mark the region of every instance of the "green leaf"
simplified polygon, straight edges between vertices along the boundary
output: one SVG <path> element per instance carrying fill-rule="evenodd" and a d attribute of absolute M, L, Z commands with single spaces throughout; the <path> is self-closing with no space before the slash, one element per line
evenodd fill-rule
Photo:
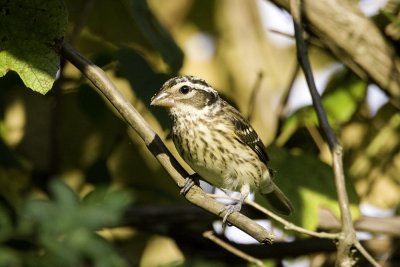
<path fill-rule="evenodd" d="M 153 47 L 158 51 L 159 51 L 166 63 L 169 65 L 171 73 L 175 73 L 179 71 L 183 64 L 184 55 L 182 51 L 175 42 L 170 33 L 161 25 L 157 19 L 153 14 L 146 0 L 137 0 L 133 1 L 125 1 L 130 4 L 137 24 L 142 33 Z"/>
<path fill-rule="evenodd" d="M 55 198 L 56 204 L 60 209 L 65 209 L 65 211 L 71 211 L 78 208 L 79 203 L 79 199 L 77 194 L 68 186 L 64 183 L 63 183 L 58 180 L 54 180 L 50 185 L 50 189 L 54 198 Z"/>
<path fill-rule="evenodd" d="M 124 191 L 109 191 L 104 188 L 98 188 L 87 195 L 84 200 L 82 204 L 81 211 L 81 216 L 80 218 L 84 224 L 93 229 L 106 226 L 112 226 L 116 224 L 120 219 L 125 207 L 130 203 L 131 199 L 128 193 Z"/>
<path fill-rule="evenodd" d="M 65 6 L 61 0 L 0 0 L 0 77 L 5 75 L 8 71 L 12 70 L 18 73 L 25 85 L 35 91 L 45 94 L 50 90 L 54 82 L 60 59 L 55 49 L 62 41 L 67 22 L 67 14 Z"/>
<path fill-rule="evenodd" d="M 118 76 L 125 77 L 129 82 L 134 91 L 135 95 L 142 100 L 145 105 L 150 109 L 164 128 L 170 128 L 170 120 L 168 114 L 163 110 L 158 108 L 150 107 L 150 99 L 155 94 L 165 81 L 172 77 L 163 74 L 159 74 L 154 71 L 149 63 L 139 52 L 133 49 L 125 48 L 121 48 L 115 56 L 119 63 L 117 74 Z"/>
<path fill-rule="evenodd" d="M 332 168 L 314 156 L 305 153 L 297 154 L 293 154 L 282 148 L 276 147 L 267 148 L 271 158 L 271 166 L 276 172 L 274 176 L 274 181 L 289 198 L 293 205 L 295 210 L 294 214 L 286 218 L 296 224 L 315 231 L 318 225 L 318 210 L 322 207 L 327 208 L 333 212 L 339 219 L 339 208 Z M 352 184 L 347 180 L 346 186 L 351 205 L 350 206 L 354 219 L 358 217 L 359 213 L 358 206 L 358 198 Z M 256 200 L 265 203 L 263 199 L 261 198 Z"/>
<path fill-rule="evenodd" d="M 367 83 L 356 76 L 348 70 L 341 71 L 333 75 L 322 97 L 322 103 L 330 124 L 335 131 L 343 124 L 351 120 L 352 116 L 357 112 L 358 108 L 363 101 L 366 93 Z M 299 132 L 305 125 L 306 129 L 312 125 L 318 125 L 318 119 L 315 110 L 312 105 L 300 108 L 288 118 L 287 118 L 282 126 L 277 142 L 279 144 L 283 144 L 285 143 Z"/>
<path fill-rule="evenodd" d="M 332 78 L 326 89 L 326 91 L 323 96 L 323 104 L 329 118 L 331 122 L 334 126 L 348 121 L 351 117 L 356 111 L 359 105 L 364 98 L 366 92 L 367 86 L 366 82 L 362 80 L 351 72 L 346 71 L 344 72 L 340 72 L 332 77 Z"/>
<path fill-rule="evenodd" d="M 380 11 L 388 20 L 389 18 L 389 21 L 395 24 L 396 24 L 397 27 L 400 27 L 400 18 L 394 14 L 385 10 L 386 9 L 381 9 Z"/>
<path fill-rule="evenodd" d="M 16 252 L 9 248 L 5 247 L 0 247 L 0 266 L 22 266 L 20 261 L 21 261 L 20 257 L 19 256 Z"/>
<path fill-rule="evenodd" d="M 80 202 L 76 193 L 65 184 L 58 180 L 53 180 L 50 185 L 50 190 L 53 197 L 54 201 L 48 201 L 32 200 L 27 203 L 23 212 L 22 221 L 23 224 L 33 226 L 28 228 L 32 231 L 38 231 L 33 234 L 37 238 L 38 246 L 42 248 L 44 252 L 43 256 L 37 257 L 40 263 L 36 266 L 84 266 L 89 262 L 96 266 L 126 266 L 125 262 L 114 250 L 111 244 L 97 235 L 95 231 L 103 227 L 114 225 L 120 221 L 123 212 L 130 199 L 128 193 L 124 191 L 109 191 L 105 189 L 96 189 L 82 202 Z"/>

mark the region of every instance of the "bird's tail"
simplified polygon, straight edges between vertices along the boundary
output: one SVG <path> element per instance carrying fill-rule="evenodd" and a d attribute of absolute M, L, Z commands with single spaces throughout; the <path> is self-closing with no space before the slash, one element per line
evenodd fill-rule
<path fill-rule="evenodd" d="M 285 195 L 273 182 L 271 186 L 270 184 L 268 187 L 269 188 L 268 193 L 262 191 L 260 192 L 267 200 L 272 207 L 278 212 L 284 215 L 288 215 L 292 214 L 294 210 L 292 205 L 288 198 Z"/>

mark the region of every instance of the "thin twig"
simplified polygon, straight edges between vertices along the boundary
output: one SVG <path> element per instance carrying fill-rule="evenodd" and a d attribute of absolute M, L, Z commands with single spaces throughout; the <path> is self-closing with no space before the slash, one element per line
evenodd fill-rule
<path fill-rule="evenodd" d="M 300 65 L 304 73 L 310 92 L 313 102 L 314 107 L 316 110 L 319 122 L 322 129 L 326 136 L 326 139 L 331 149 L 334 150 L 338 144 L 336 137 L 329 123 L 325 112 L 323 108 L 319 93 L 318 93 L 312 72 L 311 66 L 308 57 L 308 49 L 303 37 L 303 29 L 301 24 L 300 9 L 300 3 L 296 0 L 291 0 L 291 10 L 293 18 L 294 25 L 297 50 L 297 57 Z"/>
<path fill-rule="evenodd" d="M 319 39 L 309 35 L 306 35 L 305 38 L 306 41 L 316 47 L 324 49 L 325 47 L 321 42 Z M 295 36 L 294 35 L 290 33 L 286 33 L 276 29 L 268 29 L 268 31 L 275 34 L 280 35 L 289 39 L 294 40 L 295 38 Z"/>
<path fill-rule="evenodd" d="M 326 143 L 320 133 L 318 129 L 315 125 L 314 121 L 306 121 L 304 124 L 305 127 L 316 145 L 321 153 L 325 150 L 323 149 L 326 148 Z"/>
<path fill-rule="evenodd" d="M 260 205 L 253 201 L 247 199 L 246 198 L 245 203 L 263 213 L 274 220 L 282 224 L 286 230 L 291 230 L 300 233 L 315 237 L 321 238 L 332 239 L 336 240 L 340 238 L 340 233 L 335 233 L 317 232 L 303 228 L 292 223 L 288 221 L 276 214 L 272 212 Z M 217 199 L 222 199 L 239 200 L 239 197 L 224 196 L 212 194 L 207 194 L 211 197 Z"/>
<path fill-rule="evenodd" d="M 287 108 L 287 104 L 289 99 L 289 97 L 292 91 L 293 86 L 299 72 L 300 68 L 300 67 L 297 61 L 296 61 L 295 65 L 296 64 L 294 69 L 292 73 L 288 84 L 286 90 L 285 88 L 284 93 L 281 98 L 280 104 L 278 108 L 277 113 L 280 124 L 281 125 L 283 120 L 286 115 Z M 281 126 L 277 128 L 279 129 L 282 127 Z"/>
<path fill-rule="evenodd" d="M 286 141 L 287 141 L 286 138 L 281 138 L 283 137 L 282 133 L 282 127 L 284 126 L 284 122 L 287 115 L 287 107 L 290 95 L 293 89 L 293 86 L 296 79 L 300 70 L 300 66 L 297 60 L 295 62 L 295 67 L 292 73 L 286 88 L 282 91 L 284 92 L 282 96 L 278 107 L 276 113 L 277 113 L 278 121 L 277 130 L 275 135 L 276 139 L 276 144 L 283 146 Z"/>
<path fill-rule="evenodd" d="M 257 203 L 250 200 L 247 204 L 268 215 L 269 217 L 282 224 L 286 230 L 291 230 L 300 233 L 320 238 L 335 239 L 335 240 L 339 238 L 339 234 L 337 233 L 316 232 L 311 230 L 306 229 L 296 225 L 290 222 L 270 211 L 265 208 Z"/>
<path fill-rule="evenodd" d="M 130 127 L 132 127 L 145 143 L 149 150 L 157 159 L 177 185 L 182 189 L 188 174 L 173 156 L 159 137 L 145 120 L 123 95 L 119 91 L 103 71 L 103 70 L 78 53 L 73 47 L 64 42 L 60 52 L 63 57 L 69 61 L 83 73 L 94 85 L 102 95 L 106 97 Z M 266 229 L 239 212 L 235 212 L 228 217 L 228 221 L 254 238 L 261 243 L 272 242 L 274 236 Z M 194 186 L 186 193 L 185 197 L 188 201 L 222 218 L 225 214 L 225 206 L 222 204 L 210 198 L 198 186 Z"/>
<path fill-rule="evenodd" d="M 352 221 L 351 214 L 349 208 L 349 202 L 346 190 L 344 173 L 343 168 L 343 161 L 342 148 L 338 142 L 336 137 L 329 123 L 325 112 L 322 105 L 321 99 L 316 87 L 310 63 L 308 57 L 308 53 L 307 46 L 303 37 L 303 30 L 301 18 L 301 0 L 290 0 L 290 7 L 293 19 L 298 59 L 304 73 L 318 118 L 319 124 L 326 137 L 326 140 L 331 150 L 333 162 L 333 169 L 340 208 L 341 221 L 342 227 L 341 237 L 338 243 L 337 259 L 336 266 L 352 266 L 354 262 L 351 251 L 352 246 L 357 242 L 355 230 Z"/>
<path fill-rule="evenodd" d="M 294 35 L 292 33 L 282 32 L 281 30 L 277 29 L 275 29 L 269 28 L 268 31 L 269 32 L 280 35 L 281 36 L 287 37 L 289 39 L 294 40 Z"/>
<path fill-rule="evenodd" d="M 251 263 L 254 263 L 256 266 L 263 267 L 265 266 L 261 260 L 250 255 L 236 248 L 230 244 L 219 238 L 211 231 L 207 231 L 203 233 L 203 237 L 204 237 L 210 240 L 224 249 L 237 256 Z"/>
<path fill-rule="evenodd" d="M 250 98 L 248 106 L 249 107 L 248 111 L 248 115 L 247 117 L 248 121 L 251 121 L 254 111 L 256 100 L 258 93 L 261 88 L 261 83 L 263 79 L 263 73 L 261 70 L 258 74 L 256 82 L 254 84 Z"/>
<path fill-rule="evenodd" d="M 380 265 L 366 250 L 357 239 L 354 245 L 357 249 L 365 258 L 368 261 L 375 267 L 380 267 Z"/>

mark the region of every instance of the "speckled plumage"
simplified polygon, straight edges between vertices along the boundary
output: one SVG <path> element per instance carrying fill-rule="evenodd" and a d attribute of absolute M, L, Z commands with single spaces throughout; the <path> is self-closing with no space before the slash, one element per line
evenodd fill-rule
<path fill-rule="evenodd" d="M 241 199 L 236 205 L 229 207 L 224 220 L 234 211 L 239 211 L 243 202 L 251 190 L 258 190 L 269 199 L 273 207 L 282 213 L 290 214 L 293 210 L 289 201 L 274 183 L 271 178 L 271 173 L 267 165 L 269 160 L 263 144 L 254 130 L 245 118 L 234 108 L 225 101 L 219 97 L 218 93 L 205 81 L 194 76 L 181 76 L 169 80 L 164 84 L 158 94 L 153 97 L 151 104 L 166 107 L 173 120 L 172 137 L 178 152 L 191 168 L 207 181 L 215 186 L 226 189 L 241 192 Z"/>

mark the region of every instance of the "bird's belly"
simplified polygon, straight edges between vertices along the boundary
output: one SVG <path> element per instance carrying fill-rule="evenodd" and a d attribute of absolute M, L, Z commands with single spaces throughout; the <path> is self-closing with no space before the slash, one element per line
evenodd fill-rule
<path fill-rule="evenodd" d="M 259 160 L 257 155 L 248 147 L 244 147 L 245 151 L 240 143 L 233 139 L 229 140 L 225 139 L 230 136 L 216 131 L 211 135 L 204 129 L 195 126 L 191 128 L 186 127 L 185 138 L 177 135 L 173 132 L 173 140 L 178 151 L 182 157 L 195 172 L 208 182 L 215 186 L 230 190 L 239 190 L 244 184 L 248 184 L 252 189 L 257 188 L 259 184 L 265 177 L 264 173 L 267 169 L 265 165 Z"/>
<path fill-rule="evenodd" d="M 198 162 L 193 162 L 187 161 L 191 168 L 204 179 L 209 183 L 217 187 L 225 188 L 228 189 L 225 183 L 225 172 L 226 172 L 221 166 L 217 166 L 214 164 L 210 166 L 210 165 L 199 164 Z"/>
<path fill-rule="evenodd" d="M 258 160 L 256 155 L 252 156 L 248 156 L 247 153 L 238 153 L 235 150 L 229 151 L 229 149 L 223 153 L 217 152 L 218 147 L 214 147 L 208 143 L 208 147 L 202 151 L 210 151 L 205 153 L 205 155 L 201 155 L 201 153 L 196 153 L 195 156 L 185 153 L 181 154 L 190 167 L 204 179 L 213 185 L 218 187 L 230 190 L 239 190 L 244 184 L 248 184 L 252 189 L 257 188 L 261 180 L 263 179 L 266 166 Z"/>

